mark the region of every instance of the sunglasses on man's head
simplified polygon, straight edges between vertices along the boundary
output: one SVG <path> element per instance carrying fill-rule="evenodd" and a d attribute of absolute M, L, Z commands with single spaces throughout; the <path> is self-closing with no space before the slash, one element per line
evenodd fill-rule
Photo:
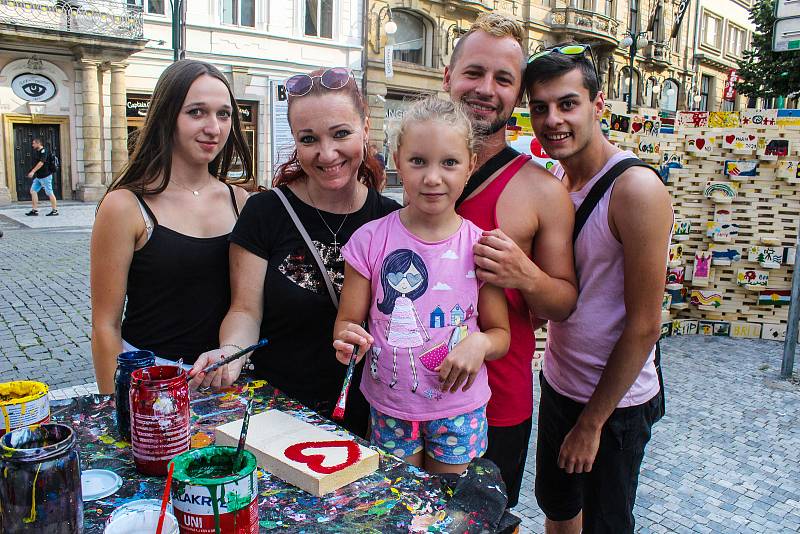
<path fill-rule="evenodd" d="M 335 67 L 327 69 L 317 76 L 311 76 L 307 74 L 301 74 L 295 75 L 286 80 L 285 85 L 288 95 L 297 97 L 303 96 L 309 93 L 313 87 L 314 80 L 319 79 L 322 86 L 330 90 L 336 90 L 341 89 L 346 86 L 351 79 L 355 80 L 353 73 L 350 69 L 341 67 Z"/>
<path fill-rule="evenodd" d="M 529 57 L 527 62 L 529 66 L 536 60 L 554 53 L 558 53 L 564 55 L 572 57 L 579 56 L 585 56 L 588 50 L 592 64 L 599 81 L 599 74 L 594 56 L 593 51 L 590 45 L 578 44 L 568 44 L 566 45 L 556 46 L 542 50 L 533 54 Z"/>

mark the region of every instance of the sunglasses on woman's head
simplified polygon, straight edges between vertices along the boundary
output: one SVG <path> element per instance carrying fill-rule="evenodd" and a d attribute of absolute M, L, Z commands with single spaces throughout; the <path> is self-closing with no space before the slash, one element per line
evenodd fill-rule
<path fill-rule="evenodd" d="M 309 93 L 313 87 L 314 79 L 319 79 L 322 86 L 330 90 L 336 90 L 341 89 L 349 83 L 350 79 L 354 79 L 353 73 L 350 69 L 341 67 L 337 67 L 327 69 L 317 76 L 311 76 L 307 74 L 299 74 L 291 77 L 284 83 L 288 94 L 296 97 L 303 96 Z"/>

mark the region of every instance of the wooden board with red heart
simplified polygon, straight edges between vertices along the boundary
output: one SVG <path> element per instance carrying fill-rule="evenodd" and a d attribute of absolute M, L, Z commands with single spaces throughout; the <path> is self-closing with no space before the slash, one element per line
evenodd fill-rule
<path fill-rule="evenodd" d="M 708 135 L 697 134 L 699 135 L 687 135 L 686 140 L 686 150 L 691 153 L 698 155 L 708 155 L 714 150 L 714 146 L 716 142 L 716 137 Z"/>
<path fill-rule="evenodd" d="M 758 143 L 758 136 L 749 132 L 741 131 L 725 133 L 722 137 L 722 148 L 733 150 L 734 153 L 752 153 L 757 149 Z"/>
<path fill-rule="evenodd" d="M 376 471 L 379 463 L 379 453 L 356 442 L 315 426 L 277 410 L 268 410 L 250 418 L 249 430 L 245 447 L 257 457 L 258 464 L 274 475 L 316 496 L 325 495 Z M 238 420 L 216 428 L 216 444 L 235 446 L 238 442 L 242 421 Z"/>

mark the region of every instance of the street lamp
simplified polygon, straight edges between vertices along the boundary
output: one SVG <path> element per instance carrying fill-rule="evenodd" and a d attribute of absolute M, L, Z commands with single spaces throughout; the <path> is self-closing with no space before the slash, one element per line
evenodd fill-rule
<path fill-rule="evenodd" d="M 629 65 L 628 100 L 627 111 L 629 115 L 632 110 L 633 88 L 633 83 L 634 63 L 637 51 L 642 48 L 648 45 L 649 41 L 646 36 L 647 32 L 645 31 L 633 33 L 629 30 L 626 30 L 624 39 L 620 42 L 620 46 L 624 48 L 630 48 L 629 59 Z"/>

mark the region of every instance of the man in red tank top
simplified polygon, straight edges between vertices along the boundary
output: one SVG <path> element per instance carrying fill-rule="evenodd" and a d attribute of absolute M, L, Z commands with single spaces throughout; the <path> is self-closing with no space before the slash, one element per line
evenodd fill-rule
<path fill-rule="evenodd" d="M 526 55 L 522 46 L 524 31 L 518 23 L 496 13 L 488 13 L 479 17 L 465 36 L 461 37 L 444 72 L 444 86 L 453 100 L 463 104 L 481 138 L 477 170 L 469 182 L 486 180 L 465 198 L 456 211 L 486 231 L 475 249 L 476 275 L 484 281 L 504 288 L 509 302 L 511 346 L 505 357 L 487 364 L 492 395 L 487 408 L 489 445 L 485 456 L 499 466 L 509 494 L 509 508 L 517 503 L 530 439 L 533 402 L 533 379 L 531 365 L 535 344 L 532 309 L 540 319 L 564 320 L 570 313 L 577 299 L 571 240 L 574 211 L 566 191 L 551 174 L 525 157 L 509 151 L 505 137 L 505 126 L 520 98 Z"/>

